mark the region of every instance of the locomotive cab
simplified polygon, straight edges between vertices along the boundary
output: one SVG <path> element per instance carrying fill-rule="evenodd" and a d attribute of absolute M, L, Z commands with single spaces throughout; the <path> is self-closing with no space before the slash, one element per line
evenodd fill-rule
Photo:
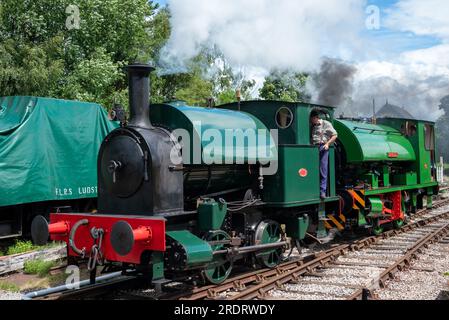
<path fill-rule="evenodd" d="M 320 199 L 319 147 L 312 144 L 310 119 L 313 111 L 318 111 L 324 119 L 333 122 L 334 111 L 333 107 L 298 102 L 266 101 L 248 101 L 235 104 L 224 105 L 219 107 L 234 110 L 240 110 L 258 118 L 271 130 L 276 130 L 278 137 L 278 171 L 273 175 L 265 177 L 263 195 L 263 200 L 268 208 L 277 212 L 281 212 L 279 220 L 285 223 L 291 234 L 299 240 L 304 240 L 306 233 L 314 234 L 319 238 L 327 238 L 328 220 L 339 217 L 339 198 L 336 191 L 335 168 L 335 148 L 331 147 L 329 157 L 328 197 L 324 200 Z M 344 223 L 338 223 L 338 227 L 343 230 Z"/>

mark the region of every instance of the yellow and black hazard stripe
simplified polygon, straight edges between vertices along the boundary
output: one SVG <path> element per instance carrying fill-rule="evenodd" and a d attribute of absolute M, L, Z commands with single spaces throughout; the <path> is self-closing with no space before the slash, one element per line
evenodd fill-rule
<path fill-rule="evenodd" d="M 349 190 L 349 192 L 351 195 L 353 199 L 353 209 L 358 210 L 364 210 L 366 207 L 365 195 L 365 191 L 363 190 Z"/>
<path fill-rule="evenodd" d="M 337 216 L 330 214 L 328 215 L 327 216 L 328 221 L 325 221 L 325 227 L 330 230 L 331 229 L 337 228 L 339 231 L 343 231 L 345 228 L 346 221 L 346 217 L 342 214 L 341 214 Z"/>

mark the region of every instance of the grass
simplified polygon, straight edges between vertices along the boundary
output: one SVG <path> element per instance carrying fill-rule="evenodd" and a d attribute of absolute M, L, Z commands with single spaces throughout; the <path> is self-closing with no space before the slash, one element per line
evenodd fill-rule
<path fill-rule="evenodd" d="M 15 292 L 19 292 L 20 290 L 20 289 L 16 284 L 12 283 L 4 282 L 0 282 L 0 290 L 5 291 Z"/>
<path fill-rule="evenodd" d="M 31 251 L 37 248 L 37 247 L 33 245 L 31 241 L 16 240 L 14 244 L 11 246 L 7 248 L 7 252 L 6 253 L 7 255 L 11 255 L 18 254 L 26 252 Z"/>
<path fill-rule="evenodd" d="M 49 284 L 50 287 L 57 286 L 65 284 L 65 283 L 67 279 L 70 275 L 65 273 L 58 273 L 54 275 L 50 275 L 48 278 Z"/>
<path fill-rule="evenodd" d="M 8 255 L 12 255 L 24 253 L 36 250 L 42 249 L 46 249 L 54 247 L 58 245 L 58 243 L 54 242 L 52 242 L 44 246 L 39 246 L 33 245 L 33 244 L 29 239 L 28 241 L 22 240 L 15 240 L 14 244 L 8 247 L 5 252 L 0 252 L 0 256 L 6 255 L 4 254 Z"/>
<path fill-rule="evenodd" d="M 53 261 L 45 261 L 41 259 L 36 259 L 38 260 L 34 260 L 26 261 L 24 264 L 24 273 L 27 274 L 35 274 L 39 276 L 40 277 L 44 277 L 48 275 L 51 268 L 52 268 L 57 265 L 57 262 Z"/>
<path fill-rule="evenodd" d="M 449 276 L 449 272 L 447 272 L 443 275 L 448 276 Z"/>

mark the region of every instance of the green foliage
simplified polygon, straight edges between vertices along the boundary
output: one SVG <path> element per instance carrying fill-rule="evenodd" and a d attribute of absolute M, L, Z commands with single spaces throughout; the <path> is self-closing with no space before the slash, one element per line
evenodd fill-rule
<path fill-rule="evenodd" d="M 156 14 L 157 5 L 147 0 L 28 0 L 22 1 L 2 0 L 0 8 L 0 96 L 11 95 L 34 95 L 97 102 L 109 107 L 115 102 L 126 102 L 126 81 L 122 71 L 122 66 L 131 62 L 140 61 L 145 62 L 155 58 L 168 37 L 169 32 L 168 13 L 162 10 Z M 66 23 L 73 13 L 65 13 L 69 5 L 76 5 L 79 9 L 79 28 L 68 28 Z"/>
<path fill-rule="evenodd" d="M 186 101 L 189 105 L 200 106 L 207 106 L 207 99 L 212 97 L 212 84 L 208 81 L 196 75 L 193 75 L 187 86 L 184 87 L 176 91 L 175 95 L 177 99 Z"/>
<path fill-rule="evenodd" d="M 7 282 L 0 282 L 0 290 L 4 291 L 15 292 L 19 292 L 20 290 L 20 289 L 16 284 Z"/>
<path fill-rule="evenodd" d="M 24 253 L 36 250 L 48 249 L 56 246 L 59 244 L 56 242 L 51 242 L 44 246 L 39 246 L 33 245 L 32 241 L 20 240 L 15 240 L 14 244 L 10 246 L 6 249 L 6 255 L 12 255 Z"/>
<path fill-rule="evenodd" d="M 31 241 L 17 240 L 15 240 L 15 244 L 7 248 L 7 255 L 13 255 L 27 252 L 35 250 L 37 247 L 33 245 Z"/>
<path fill-rule="evenodd" d="M 29 274 L 36 274 L 40 277 L 43 277 L 48 275 L 51 268 L 55 267 L 56 266 L 56 262 L 52 261 L 47 261 L 39 259 L 35 260 L 26 261 L 24 264 L 24 273 Z"/>
<path fill-rule="evenodd" d="M 209 51 L 205 50 L 189 62 L 185 73 L 166 75 L 158 77 L 155 75 L 152 76 L 152 103 L 158 103 L 170 100 L 185 100 L 189 105 L 202 106 L 207 106 L 208 99 L 213 98 L 217 105 L 236 101 L 236 90 L 240 89 L 243 99 L 250 99 L 251 95 L 250 91 L 255 85 L 255 81 L 251 80 L 245 80 L 245 75 L 241 72 L 235 72 L 228 64 L 222 54 L 217 51 Z"/>
<path fill-rule="evenodd" d="M 46 95 L 54 85 L 63 76 L 63 61 L 56 54 L 60 50 L 61 38 L 54 38 L 37 45 L 26 43 L 19 45 L 13 39 L 8 39 L 0 43 L 0 91 L 1 95 L 14 95 L 20 93 L 26 95 Z"/>
<path fill-rule="evenodd" d="M 158 57 L 160 51 L 170 37 L 171 29 L 169 20 L 170 18 L 170 14 L 167 8 L 162 8 L 164 9 L 160 9 L 148 23 L 149 25 L 147 30 L 148 36 L 148 52 L 151 58 L 155 58 Z"/>
<path fill-rule="evenodd" d="M 219 93 L 218 92 L 217 100 L 217 104 L 224 104 L 231 103 L 236 101 L 236 91 L 231 89 L 228 89 Z"/>
<path fill-rule="evenodd" d="M 263 87 L 259 91 L 261 98 L 267 100 L 279 100 L 291 102 L 305 101 L 308 97 L 307 96 L 305 87 L 308 76 L 304 74 L 298 73 L 294 73 L 287 71 L 273 71 L 270 75 L 266 77 Z"/>
<path fill-rule="evenodd" d="M 118 83 L 124 83 L 125 74 L 118 69 L 123 66 L 123 63 L 114 63 L 110 54 L 106 53 L 105 49 L 101 48 L 94 52 L 90 58 L 82 61 L 78 64 L 70 75 L 64 79 L 65 83 L 62 87 L 60 95 L 68 99 L 99 103 L 103 105 L 112 105 L 115 101 L 119 100 L 124 90 L 119 90 L 114 87 Z"/>
<path fill-rule="evenodd" d="M 80 52 L 87 56 L 95 52 L 98 47 L 104 48 L 107 52 L 112 54 L 114 61 L 123 61 L 146 60 L 150 59 L 148 52 L 150 43 L 147 31 L 152 26 L 150 22 L 156 7 L 151 1 L 143 0 L 68 0 L 66 4 L 76 5 L 79 7 L 81 20 L 80 25 L 80 29 L 75 32 L 70 33 L 73 45 L 81 49 Z"/>
<path fill-rule="evenodd" d="M 447 272 L 443 275 L 448 276 L 449 276 L 449 272 Z"/>
<path fill-rule="evenodd" d="M 233 69 L 223 54 L 219 50 L 215 49 L 216 50 L 204 50 L 197 59 L 204 68 L 203 72 L 208 73 L 208 77 L 213 86 L 213 96 L 215 99 L 217 104 L 224 104 L 234 102 L 236 101 L 236 93 L 239 89 L 242 100 L 248 100 L 252 99 L 252 91 L 256 83 L 254 80 L 248 80 L 243 68 L 238 70 Z"/>

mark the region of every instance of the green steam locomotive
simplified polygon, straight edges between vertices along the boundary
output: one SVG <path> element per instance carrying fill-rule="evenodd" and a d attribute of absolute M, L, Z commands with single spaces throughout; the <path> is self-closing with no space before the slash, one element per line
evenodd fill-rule
<path fill-rule="evenodd" d="M 211 283 L 220 283 L 227 279 L 236 264 L 258 267 L 274 267 L 283 261 L 285 251 L 308 241 L 327 240 L 330 230 L 367 230 L 379 235 L 386 226 L 399 227 L 419 208 L 432 206 L 432 196 L 438 193 L 435 165 L 435 132 L 434 123 L 409 119 L 380 119 L 373 121 L 335 119 L 333 107 L 301 103 L 290 103 L 278 101 L 247 101 L 210 108 L 191 107 L 181 101 L 149 106 L 149 75 L 153 68 L 145 65 L 130 65 L 129 69 L 131 118 L 128 126 L 116 129 L 104 139 L 98 158 L 98 213 L 56 213 L 51 215 L 49 224 L 41 217 L 35 218 L 32 229 L 34 240 L 41 244 L 49 238 L 67 242 L 68 256 L 80 259 L 94 255 L 97 264 L 120 265 L 125 270 L 133 266 L 153 279 L 182 279 L 200 277 Z M 313 111 L 333 123 L 338 133 L 338 140 L 330 152 L 328 192 L 325 199 L 320 199 L 319 149 L 311 143 L 310 118 Z"/>

